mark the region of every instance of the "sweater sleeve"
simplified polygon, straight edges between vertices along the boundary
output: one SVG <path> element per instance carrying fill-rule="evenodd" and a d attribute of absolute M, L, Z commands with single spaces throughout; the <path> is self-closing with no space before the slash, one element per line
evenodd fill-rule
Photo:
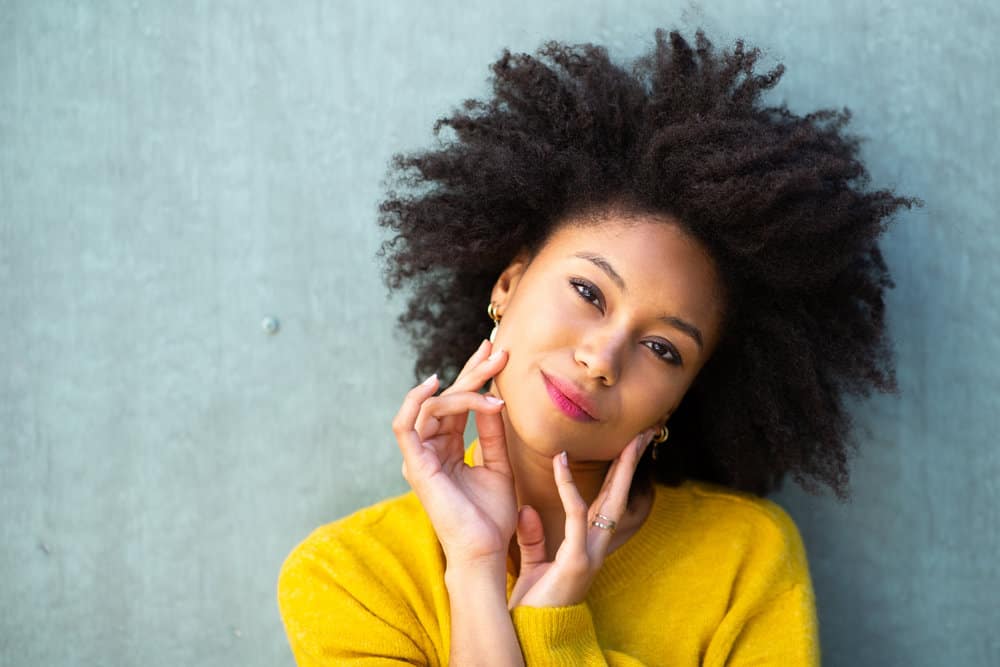
<path fill-rule="evenodd" d="M 426 665 L 429 661 L 415 639 L 405 630 L 413 624 L 407 620 L 403 609 L 394 609 L 377 615 L 365 603 L 347 590 L 338 582 L 329 562 L 319 554 L 300 546 L 289 555 L 282 568 L 278 583 L 278 602 L 291 650 L 299 667 L 314 667 L 340 665 L 362 666 L 391 664 Z"/>
<path fill-rule="evenodd" d="M 771 602 L 744 623 L 730 650 L 725 666 L 774 665 L 799 665 L 807 667 L 819 666 L 820 661 L 817 623 L 812 591 L 808 585 L 796 585 L 774 598 Z"/>
<path fill-rule="evenodd" d="M 521 647 L 526 667 L 540 665 L 563 666 L 603 666 L 640 667 L 645 663 L 617 651 L 605 651 L 600 647 L 589 606 L 585 602 L 565 607 L 515 607 L 512 611 L 512 619 Z"/>
<path fill-rule="evenodd" d="M 765 509 L 770 520 L 762 525 L 754 536 L 754 547 L 746 552 L 744 569 L 734 585 L 729 608 L 708 646 L 703 664 L 707 667 L 740 667 L 754 665 L 797 665 L 812 667 L 820 665 L 818 626 L 814 594 L 803 542 L 797 527 L 785 511 L 768 500 L 759 505 Z"/>

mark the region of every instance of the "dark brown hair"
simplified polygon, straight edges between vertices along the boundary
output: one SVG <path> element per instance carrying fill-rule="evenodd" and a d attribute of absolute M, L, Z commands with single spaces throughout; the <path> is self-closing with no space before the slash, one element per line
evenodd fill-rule
<path fill-rule="evenodd" d="M 484 313 L 494 281 L 520 249 L 535 249 L 567 216 L 625 202 L 628 208 L 673 217 L 708 249 L 715 260 L 729 297 L 721 341 L 670 420 L 671 436 L 653 463 L 647 454 L 636 474 L 633 493 L 657 479 L 669 485 L 694 477 L 763 496 L 777 489 L 786 472 L 813 494 L 825 483 L 841 498 L 847 498 L 852 427 L 844 396 L 896 391 L 892 352 L 885 328 L 884 290 L 893 286 L 877 242 L 894 212 L 920 202 L 883 189 L 869 190 L 869 176 L 859 157 L 859 139 L 845 131 L 851 112 L 822 109 L 800 117 L 782 105 L 767 106 L 762 98 L 782 77 L 782 64 L 762 74 L 754 72 L 761 53 L 739 41 L 719 54 L 700 30 L 692 46 L 680 33 L 657 31 L 653 51 L 626 66 L 614 64 L 601 46 L 548 43 L 533 56 L 506 52 L 492 66 L 492 97 L 470 101 L 435 124 L 436 147 L 393 159 L 392 188 L 380 206 L 380 224 L 392 232 L 379 253 L 386 261 L 385 280 L 390 289 L 409 288 L 409 303 L 399 322 L 417 348 L 416 378 L 435 371 L 448 383 L 492 325 Z"/>

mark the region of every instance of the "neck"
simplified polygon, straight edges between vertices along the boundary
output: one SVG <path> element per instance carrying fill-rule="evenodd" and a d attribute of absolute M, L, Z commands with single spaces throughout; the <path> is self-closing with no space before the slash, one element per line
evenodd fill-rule
<path fill-rule="evenodd" d="M 546 556 L 549 561 L 553 560 L 564 539 L 566 517 L 554 478 L 553 458 L 558 452 L 539 452 L 523 442 L 512 428 L 504 412 L 503 417 L 508 454 L 513 476 L 518 507 L 529 505 L 539 513 L 544 531 Z M 590 461 L 576 460 L 570 455 L 568 462 L 575 486 L 588 507 L 594 502 L 600 492 L 610 465 L 610 461 Z M 612 538 L 609 548 L 609 553 L 620 545 L 642 525 L 652 505 L 652 494 L 645 494 L 637 499 L 636 505 L 627 509 L 624 516 L 618 518 L 618 534 Z M 520 553 L 516 534 L 512 537 L 509 553 L 514 562 L 516 572 L 520 572 Z M 474 462 L 478 465 L 482 464 L 481 448 L 474 452 Z M 491 382 L 489 388 L 491 393 L 497 394 L 495 383 Z"/>
<path fill-rule="evenodd" d="M 565 535 L 565 515 L 554 479 L 551 458 L 545 454 L 540 454 L 523 445 L 505 422 L 507 433 L 508 454 L 513 474 L 518 507 L 530 504 L 539 514 L 544 532 L 546 557 L 548 561 L 553 561 Z M 588 507 L 593 503 L 600 491 L 607 471 L 610 466 L 610 462 L 575 461 L 570 457 L 569 464 L 577 488 Z M 634 505 L 629 507 L 618 521 L 620 527 L 608 546 L 608 554 L 620 546 L 642 526 L 652 507 L 653 497 L 651 493 L 638 496 Z M 520 572 L 520 554 L 516 534 L 511 540 L 508 552 L 515 566 L 515 574 Z M 482 465 L 481 449 L 477 448 L 474 454 L 474 464 Z"/>
<path fill-rule="evenodd" d="M 566 517 L 562 502 L 555 482 L 552 456 L 533 450 L 518 438 L 504 416 L 508 453 L 514 481 L 518 507 L 529 505 L 539 513 L 544 531 L 546 556 L 549 560 L 553 559 L 564 538 Z M 570 456 L 569 465 L 576 488 L 589 508 L 601 490 L 610 462 L 602 461 L 576 461 Z M 515 535 L 511 543 L 510 554 L 519 567 L 519 551 Z M 475 459 L 477 464 L 482 464 L 481 451 L 477 449 Z"/>
<path fill-rule="evenodd" d="M 537 511 L 541 518 L 546 540 L 546 554 L 549 560 L 553 559 L 564 538 L 566 514 L 555 482 L 552 456 L 534 450 L 519 441 L 508 426 L 508 452 L 514 478 L 518 506 L 529 505 Z M 594 502 L 602 487 L 610 462 L 600 461 L 575 461 L 570 455 L 569 466 L 575 486 L 588 507 Z M 517 545 L 514 539 L 512 548 L 516 551 Z"/>

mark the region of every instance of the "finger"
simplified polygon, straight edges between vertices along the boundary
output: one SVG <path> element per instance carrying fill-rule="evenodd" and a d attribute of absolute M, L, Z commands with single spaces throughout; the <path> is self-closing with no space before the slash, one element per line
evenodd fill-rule
<path fill-rule="evenodd" d="M 614 459 L 606 472 L 602 486 L 596 498 L 591 504 L 591 517 L 602 508 L 607 499 L 612 480 L 614 476 L 614 472 L 620 461 L 621 457 L 620 455 Z"/>
<path fill-rule="evenodd" d="M 489 354 L 491 345 L 488 339 L 483 339 L 476 351 L 471 355 L 457 376 L 456 381 L 486 358 Z"/>
<path fill-rule="evenodd" d="M 608 471 L 602 489 L 600 503 L 595 502 L 593 506 L 596 511 L 617 520 L 625 508 L 619 507 L 618 503 L 627 501 L 627 497 L 633 475 L 644 447 L 652 436 L 652 432 L 644 431 L 633 438 L 614 461 Z"/>
<path fill-rule="evenodd" d="M 574 552 L 586 556 L 587 524 L 587 505 L 578 490 L 572 477 L 568 464 L 566 451 L 553 458 L 554 477 L 566 516 L 564 544 L 560 547 L 567 546 Z"/>
<path fill-rule="evenodd" d="M 644 431 L 636 436 L 622 451 L 617 459 L 613 470 L 609 470 L 606 481 L 607 491 L 605 498 L 600 504 L 594 503 L 594 514 L 599 513 L 617 522 L 621 520 L 626 510 L 629 490 L 641 453 L 654 434 L 650 431 Z M 611 539 L 611 531 L 594 526 L 591 535 L 592 539 L 591 543 L 597 553 L 603 556 Z"/>
<path fill-rule="evenodd" d="M 420 469 L 421 465 L 427 465 L 424 455 L 425 450 L 415 429 L 415 423 L 424 402 L 436 391 L 438 384 L 437 374 L 433 374 L 422 383 L 413 388 L 406 394 L 399 410 L 392 421 L 392 429 L 403 457 L 405 469 L 412 473 Z"/>
<path fill-rule="evenodd" d="M 502 399 L 492 396 L 470 391 L 450 394 L 443 393 L 439 396 L 427 399 L 421 407 L 415 424 L 415 428 L 422 442 L 437 433 L 442 419 L 451 416 L 462 416 L 461 423 L 455 426 L 463 429 L 469 411 L 484 412 L 499 412 L 503 405 Z"/>
<path fill-rule="evenodd" d="M 466 362 L 458 376 L 459 379 L 471 369 L 483 361 L 488 355 L 490 351 L 490 344 L 488 340 L 484 339 L 476 350 Z M 423 413 L 417 418 L 416 429 L 422 438 L 426 438 L 438 432 L 441 427 L 440 420 L 437 419 L 424 417 Z M 462 384 L 456 384 L 457 380 L 450 386 L 442 391 L 442 395 L 454 393 L 462 389 Z M 460 427 L 464 429 L 464 425 L 467 418 L 461 422 Z"/>
<path fill-rule="evenodd" d="M 444 393 L 467 391 L 476 391 L 480 388 L 491 378 L 501 371 L 506 363 L 507 352 L 498 347 L 490 347 L 487 341 L 487 347 L 476 354 L 482 356 L 475 365 L 469 365 L 467 370 L 463 369 L 463 373 L 455 381 Z M 477 357 L 474 355 L 470 362 Z M 489 350 L 489 355 L 484 354 Z"/>
<path fill-rule="evenodd" d="M 392 427 L 404 459 L 402 470 L 403 475 L 414 490 L 431 519 L 446 516 L 469 499 L 458 489 L 448 475 L 442 473 L 441 461 L 433 442 L 421 442 L 414 428 L 415 419 L 423 404 L 438 388 L 438 378 L 436 373 L 408 392 L 392 423 Z"/>
<path fill-rule="evenodd" d="M 527 568 L 546 562 L 544 531 L 540 516 L 533 507 L 526 505 L 519 510 L 517 528 L 517 539 L 520 551 L 521 572 L 524 573 Z"/>
<path fill-rule="evenodd" d="M 418 465 L 412 467 L 414 471 L 421 473 L 416 475 L 411 474 L 411 467 L 407 463 L 405 457 L 401 466 L 401 473 L 404 479 L 413 486 L 415 482 L 426 479 L 430 476 L 443 469 L 443 459 L 439 449 L 439 444 L 434 439 L 421 441 L 421 448 L 428 451 L 418 453 L 419 460 Z M 427 458 L 429 453 L 433 458 Z"/>
<path fill-rule="evenodd" d="M 487 469 L 499 472 L 508 476 L 512 475 L 507 446 L 504 422 L 500 411 L 493 412 L 477 411 L 475 417 L 479 443 L 483 464 Z"/>

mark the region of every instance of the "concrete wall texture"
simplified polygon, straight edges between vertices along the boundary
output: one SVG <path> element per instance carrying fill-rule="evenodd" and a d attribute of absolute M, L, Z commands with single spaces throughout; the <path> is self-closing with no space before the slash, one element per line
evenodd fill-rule
<path fill-rule="evenodd" d="M 389 422 L 412 379 L 412 351 L 391 326 L 401 302 L 385 298 L 374 254 L 381 239 L 374 213 L 391 153 L 428 144 L 433 121 L 466 98 L 485 94 L 488 66 L 504 47 L 531 52 L 545 39 L 599 42 L 623 59 L 649 48 L 654 27 L 705 28 L 720 47 L 742 35 L 789 68 L 776 94 L 800 113 L 823 105 L 852 108 L 875 184 L 924 197 L 927 206 L 897 218 L 884 245 L 898 285 L 889 303 L 902 395 L 855 406 L 862 448 L 855 465 L 853 504 L 808 496 L 791 486 L 775 497 L 796 518 L 805 539 L 817 592 L 826 665 L 1000 665 L 1000 459 L 994 439 L 1000 428 L 1000 330 L 998 197 L 1000 80 L 995 40 L 1000 5 L 984 0 L 852 0 L 605 3 L 593 0 L 481 2 L 118 2 L 0 1 L 0 303 L 4 317 L 0 364 L 0 663 L 7 665 L 292 665 L 275 604 L 275 578 L 286 553 L 314 527 L 406 488 Z M 269 315 L 281 323 L 275 334 L 262 327 Z"/>

